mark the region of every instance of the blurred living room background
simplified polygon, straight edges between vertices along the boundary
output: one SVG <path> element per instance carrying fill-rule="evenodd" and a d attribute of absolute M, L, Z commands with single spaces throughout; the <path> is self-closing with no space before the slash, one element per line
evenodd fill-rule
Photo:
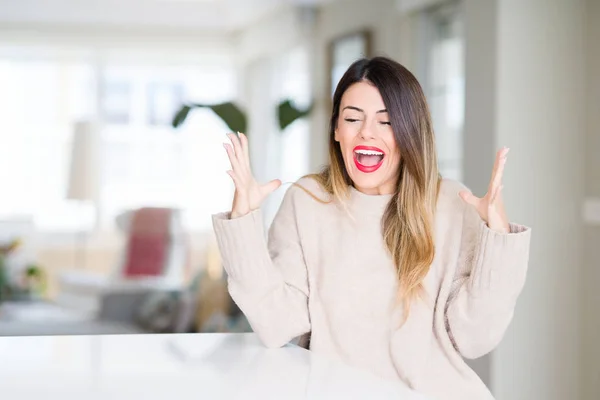
<path fill-rule="evenodd" d="M 600 390 L 600 315 L 597 311 L 600 295 L 600 67 L 600 0 L 0 0 L 0 183 L 0 336 L 30 335 L 198 332 L 244 332 L 252 330 L 226 292 L 226 279 L 212 232 L 211 214 L 229 210 L 234 193 L 222 144 L 226 133 L 242 126 L 250 138 L 252 166 L 257 179 L 290 182 L 321 167 L 327 160 L 327 128 L 332 91 L 345 68 L 362 56 L 387 55 L 406 65 L 418 77 L 428 97 L 435 128 L 442 176 L 462 181 L 479 195 L 485 193 L 496 148 L 511 146 L 505 181 L 505 196 L 510 219 L 533 227 L 530 272 L 511 326 L 500 347 L 490 355 L 470 362 L 499 399 L 595 399 Z M 265 227 L 271 221 L 289 184 L 284 184 L 264 205 Z"/>

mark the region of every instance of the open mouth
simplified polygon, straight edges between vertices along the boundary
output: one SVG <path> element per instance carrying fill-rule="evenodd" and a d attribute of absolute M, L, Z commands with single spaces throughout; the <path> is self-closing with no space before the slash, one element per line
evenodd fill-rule
<path fill-rule="evenodd" d="M 362 172 L 369 173 L 376 171 L 383 163 L 384 158 L 386 154 L 380 149 L 375 147 L 369 146 L 356 146 L 353 151 L 354 155 L 354 159 L 356 167 Z"/>

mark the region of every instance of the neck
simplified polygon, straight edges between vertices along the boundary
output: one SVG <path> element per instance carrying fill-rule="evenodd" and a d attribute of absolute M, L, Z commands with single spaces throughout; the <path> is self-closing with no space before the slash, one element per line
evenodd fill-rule
<path fill-rule="evenodd" d="M 394 194 L 397 188 L 397 182 L 390 183 L 389 181 L 378 187 L 370 188 L 363 188 L 359 187 L 354 184 L 353 187 L 358 191 L 367 195 L 390 195 Z"/>

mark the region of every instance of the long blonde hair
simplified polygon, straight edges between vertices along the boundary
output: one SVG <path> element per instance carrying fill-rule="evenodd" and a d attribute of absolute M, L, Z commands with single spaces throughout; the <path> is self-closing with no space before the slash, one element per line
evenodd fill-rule
<path fill-rule="evenodd" d="M 354 185 L 346 170 L 340 146 L 334 136 L 342 95 L 353 83 L 367 80 L 378 88 L 388 112 L 390 121 L 401 156 L 397 188 L 382 217 L 382 234 L 387 248 L 396 267 L 399 284 L 398 300 L 403 303 L 407 319 L 411 302 L 422 294 L 423 282 L 433 261 L 435 252 L 434 235 L 434 220 L 440 177 L 438 170 L 434 136 L 429 110 L 422 88 L 413 74 L 397 62 L 384 57 L 376 57 L 372 59 L 361 59 L 352 64 L 341 79 L 334 94 L 329 133 L 329 163 L 320 173 L 308 175 L 317 181 L 325 192 L 329 193 L 335 201 L 344 202 L 349 196 L 349 186 Z"/>

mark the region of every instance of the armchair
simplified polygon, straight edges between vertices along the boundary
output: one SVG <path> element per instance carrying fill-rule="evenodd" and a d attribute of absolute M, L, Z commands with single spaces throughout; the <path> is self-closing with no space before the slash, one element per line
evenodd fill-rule
<path fill-rule="evenodd" d="M 189 269 L 189 241 L 181 220 L 181 212 L 175 209 L 146 207 L 124 213 L 117 218 L 117 226 L 127 234 L 125 247 L 116 266 L 108 276 L 101 276 L 84 271 L 69 271 L 59 275 L 59 291 L 56 301 L 59 305 L 79 311 L 92 314 L 98 314 L 104 296 L 116 293 L 125 293 L 146 292 L 150 290 L 164 291 L 181 289 L 184 285 Z"/>

